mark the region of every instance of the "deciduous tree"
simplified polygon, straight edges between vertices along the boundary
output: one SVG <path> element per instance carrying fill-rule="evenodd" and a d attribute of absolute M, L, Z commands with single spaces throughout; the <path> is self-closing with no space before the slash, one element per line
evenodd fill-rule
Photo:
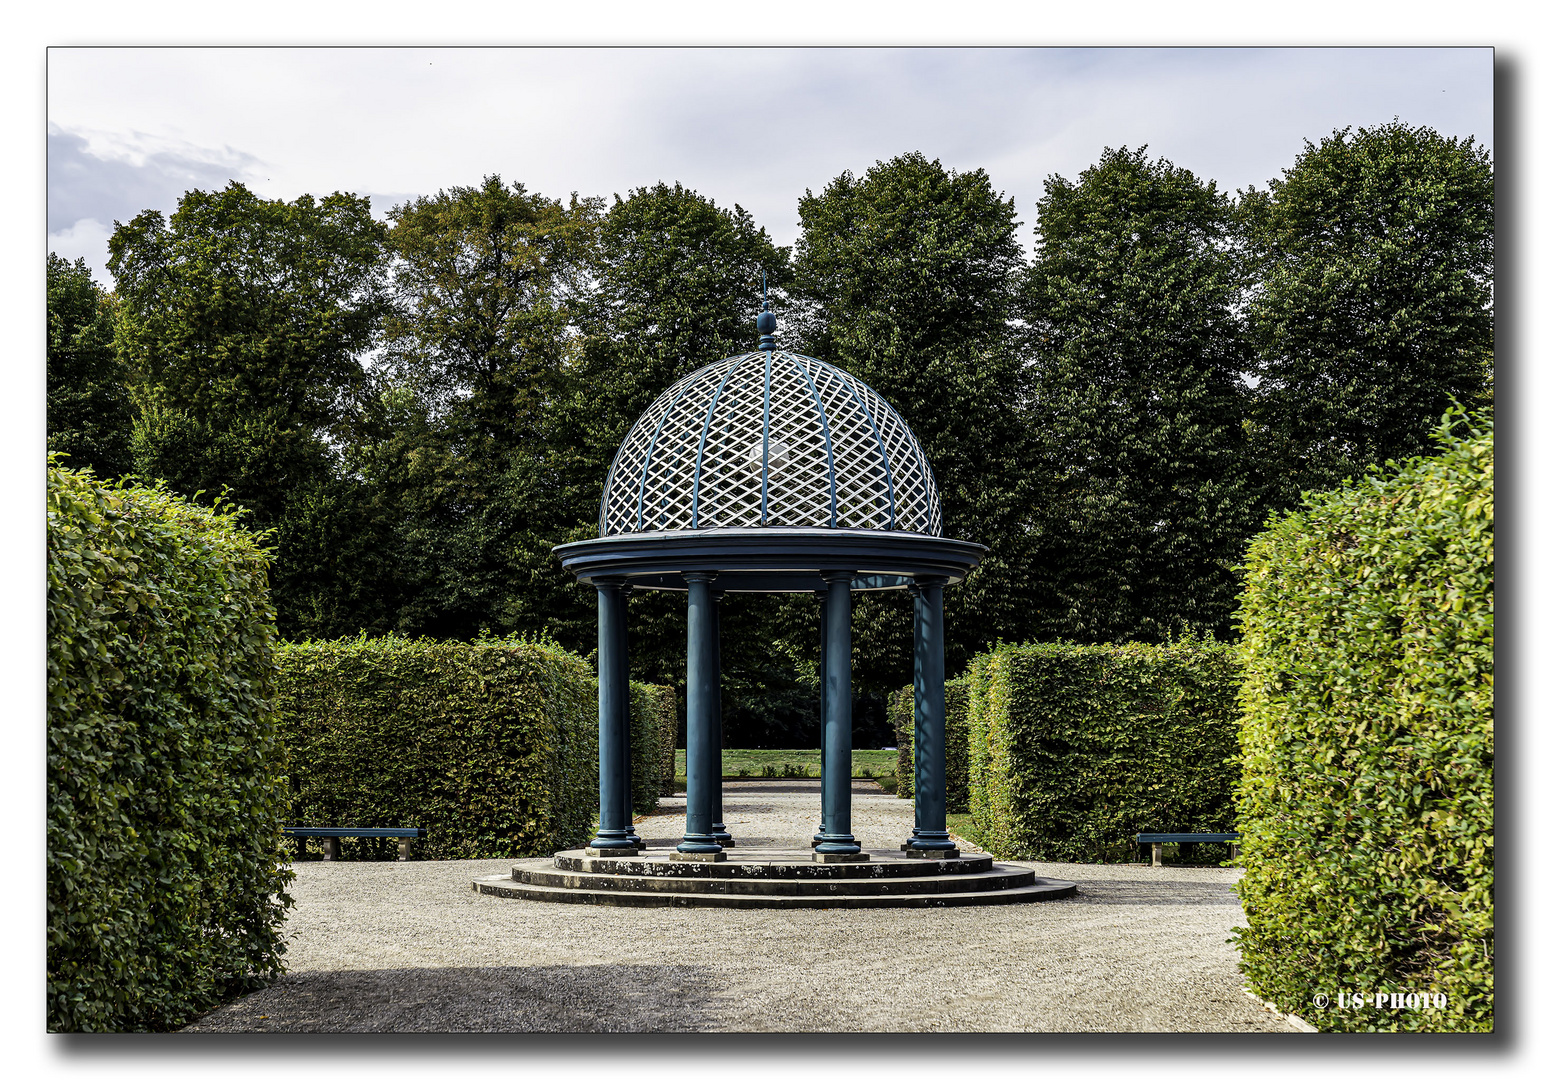
<path fill-rule="evenodd" d="M 1490 155 L 1471 138 L 1459 139 L 1397 121 L 1373 128 L 1343 129 L 1306 148 L 1267 190 L 1248 189 L 1240 204 L 1256 280 L 1246 308 L 1256 349 L 1260 396 L 1256 414 L 1259 438 L 1277 478 L 1272 501 L 1282 509 L 1293 506 L 1301 489 L 1330 488 L 1375 464 L 1429 451 L 1434 429 L 1452 400 L 1467 406 L 1490 397 L 1493 353 L 1494 181 Z"/>
<path fill-rule="evenodd" d="M 1239 296 L 1239 265 L 1231 246 L 1232 206 L 1215 185 L 1140 149 L 1110 149 L 1075 181 L 1052 175 L 1038 206 L 1038 250 L 1023 293 L 1031 362 L 1026 401 L 1027 421 L 1041 439 L 1039 475 L 1026 524 L 1036 541 L 1031 570 L 1038 592 L 1031 636 L 1093 642 L 1158 639 L 1190 629 L 1228 633 L 1238 585 L 1232 568 L 1258 521 L 1243 425 L 1246 412 L 1242 328 L 1234 312 Z"/>
<path fill-rule="evenodd" d="M 126 387 L 126 371 L 114 348 L 114 301 L 93 279 L 83 258 L 71 263 L 51 252 L 47 257 L 47 421 L 49 450 L 69 455 L 67 464 L 75 468 L 92 467 L 98 478 L 113 479 L 131 471 L 130 438 L 134 419 Z"/>
<path fill-rule="evenodd" d="M 1020 601 L 1019 576 L 1022 477 L 1031 456 L 1020 415 L 1021 357 L 1009 317 L 1023 262 L 1013 201 L 993 189 L 984 170 L 959 173 L 914 152 L 874 165 L 859 177 L 846 171 L 815 196 L 810 190 L 799 203 L 802 232 L 796 246 L 796 286 L 808 310 L 808 350 L 853 372 L 890 401 L 915 432 L 937 476 L 946 535 L 986 544 L 993 550 L 979 571 L 947 597 L 949 661 L 958 667 L 992 636 L 1016 633 Z M 859 674 L 871 688 L 885 691 L 909 681 L 912 662 L 912 613 L 909 598 L 901 594 L 864 600 L 858 607 L 857 648 Z"/>

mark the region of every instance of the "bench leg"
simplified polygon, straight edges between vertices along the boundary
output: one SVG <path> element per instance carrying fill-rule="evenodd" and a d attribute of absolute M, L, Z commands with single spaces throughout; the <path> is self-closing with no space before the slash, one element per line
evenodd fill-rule
<path fill-rule="evenodd" d="M 1233 842 L 1229 844 L 1229 858 L 1232 863 L 1235 863 L 1238 858 L 1238 851 L 1239 845 Z"/>
<path fill-rule="evenodd" d="M 407 837 L 402 837 L 398 839 L 398 861 L 409 861 L 411 852 L 411 838 Z"/>
<path fill-rule="evenodd" d="M 323 861 L 337 861 L 340 856 L 340 838 L 336 837 L 325 837 L 323 840 Z"/>
<path fill-rule="evenodd" d="M 1162 866 L 1162 843 L 1156 842 L 1151 844 L 1152 858 L 1152 868 L 1158 868 Z"/>

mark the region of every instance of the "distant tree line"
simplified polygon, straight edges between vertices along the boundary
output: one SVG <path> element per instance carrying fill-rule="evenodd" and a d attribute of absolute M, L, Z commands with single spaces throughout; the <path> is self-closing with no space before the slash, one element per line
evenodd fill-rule
<path fill-rule="evenodd" d="M 1232 637 L 1243 548 L 1271 511 L 1431 445 L 1430 433 L 1451 401 L 1479 407 L 1492 401 L 1493 173 L 1486 149 L 1398 122 L 1310 142 L 1281 177 L 1235 196 L 1144 149 L 1109 149 L 1078 177 L 1047 180 L 1031 256 L 1018 244 L 1016 207 L 981 170 L 960 173 L 914 152 L 838 178 L 800 200 L 801 237 L 779 248 L 741 207 L 724 208 L 676 183 L 604 198 L 551 199 L 494 176 L 392 208 L 381 222 L 358 195 L 264 201 L 239 184 L 186 194 L 170 217 L 149 210 L 116 227 L 110 243 L 111 292 L 94 283 L 85 264 L 48 256 L 48 445 L 104 476 L 150 476 L 207 501 L 227 490 L 276 551 L 271 580 L 280 633 L 291 641 L 394 632 L 454 639 L 543 629 L 580 654 L 595 648 L 594 598 L 557 567 L 551 546 L 596 535 L 598 499 L 611 458 L 637 415 L 674 380 L 719 357 L 753 348 L 762 269 L 782 321 L 781 343 L 846 367 L 889 399 L 918 435 L 939 481 L 946 534 L 992 548 L 981 569 L 947 597 L 949 668 L 996 640 L 1158 641 L 1190 631 Z M 731 597 L 723 610 L 728 744 L 811 746 L 817 612 L 807 597 Z M 910 681 L 909 598 L 881 593 L 857 604 L 858 742 L 884 741 L 881 694 Z M 683 682 L 684 606 L 671 594 L 634 595 L 633 677 Z"/>

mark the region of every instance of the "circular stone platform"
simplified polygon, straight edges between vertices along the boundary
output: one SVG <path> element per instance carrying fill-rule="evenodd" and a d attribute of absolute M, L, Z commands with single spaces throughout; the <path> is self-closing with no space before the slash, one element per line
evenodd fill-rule
<path fill-rule="evenodd" d="M 864 863 L 812 863 L 807 849 L 759 850 L 738 854 L 723 862 L 671 861 L 667 852 L 616 858 L 596 858 L 576 849 L 557 853 L 552 859 L 516 860 L 508 876 L 477 879 L 471 885 L 478 893 L 535 901 L 631 906 L 691 906 L 741 908 L 826 908 L 929 907 L 1021 903 L 1070 897 L 1076 893 L 1076 883 L 1038 877 L 1034 870 L 1022 863 L 994 861 L 989 855 L 966 854 L 954 859 L 909 858 L 900 850 L 870 850 Z"/>

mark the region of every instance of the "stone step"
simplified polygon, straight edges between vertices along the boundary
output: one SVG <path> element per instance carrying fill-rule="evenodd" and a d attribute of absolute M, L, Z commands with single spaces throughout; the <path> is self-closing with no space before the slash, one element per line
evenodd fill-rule
<path fill-rule="evenodd" d="M 679 878 L 731 878 L 827 880 L 874 878 L 929 878 L 987 873 L 995 863 L 989 854 L 964 853 L 953 859 L 909 858 L 898 849 L 871 849 L 867 861 L 844 863 L 813 863 L 810 849 L 732 849 L 727 860 L 720 862 L 671 861 L 668 847 L 642 855 L 617 858 L 590 857 L 580 849 L 557 852 L 551 863 L 560 871 Z"/>
<path fill-rule="evenodd" d="M 478 879 L 472 882 L 473 889 L 487 895 L 536 901 L 638 907 L 695 906 L 700 907 L 794 909 L 925 907 L 992 905 L 1061 899 L 1074 895 L 1077 887 L 1073 882 L 1038 877 L 1033 884 L 1007 888 L 959 892 L 841 895 L 726 894 L 711 892 L 662 892 L 624 889 L 583 889 L 524 883 L 510 876 Z"/>
<path fill-rule="evenodd" d="M 513 867 L 510 877 L 517 883 L 564 889 L 683 893 L 713 893 L 723 895 L 795 895 L 802 896 L 931 894 L 1000 890 L 1032 885 L 1036 875 L 1032 869 L 1001 866 L 979 873 L 896 877 L 828 878 L 673 877 L 595 872 L 570 872 L 544 867 Z"/>

